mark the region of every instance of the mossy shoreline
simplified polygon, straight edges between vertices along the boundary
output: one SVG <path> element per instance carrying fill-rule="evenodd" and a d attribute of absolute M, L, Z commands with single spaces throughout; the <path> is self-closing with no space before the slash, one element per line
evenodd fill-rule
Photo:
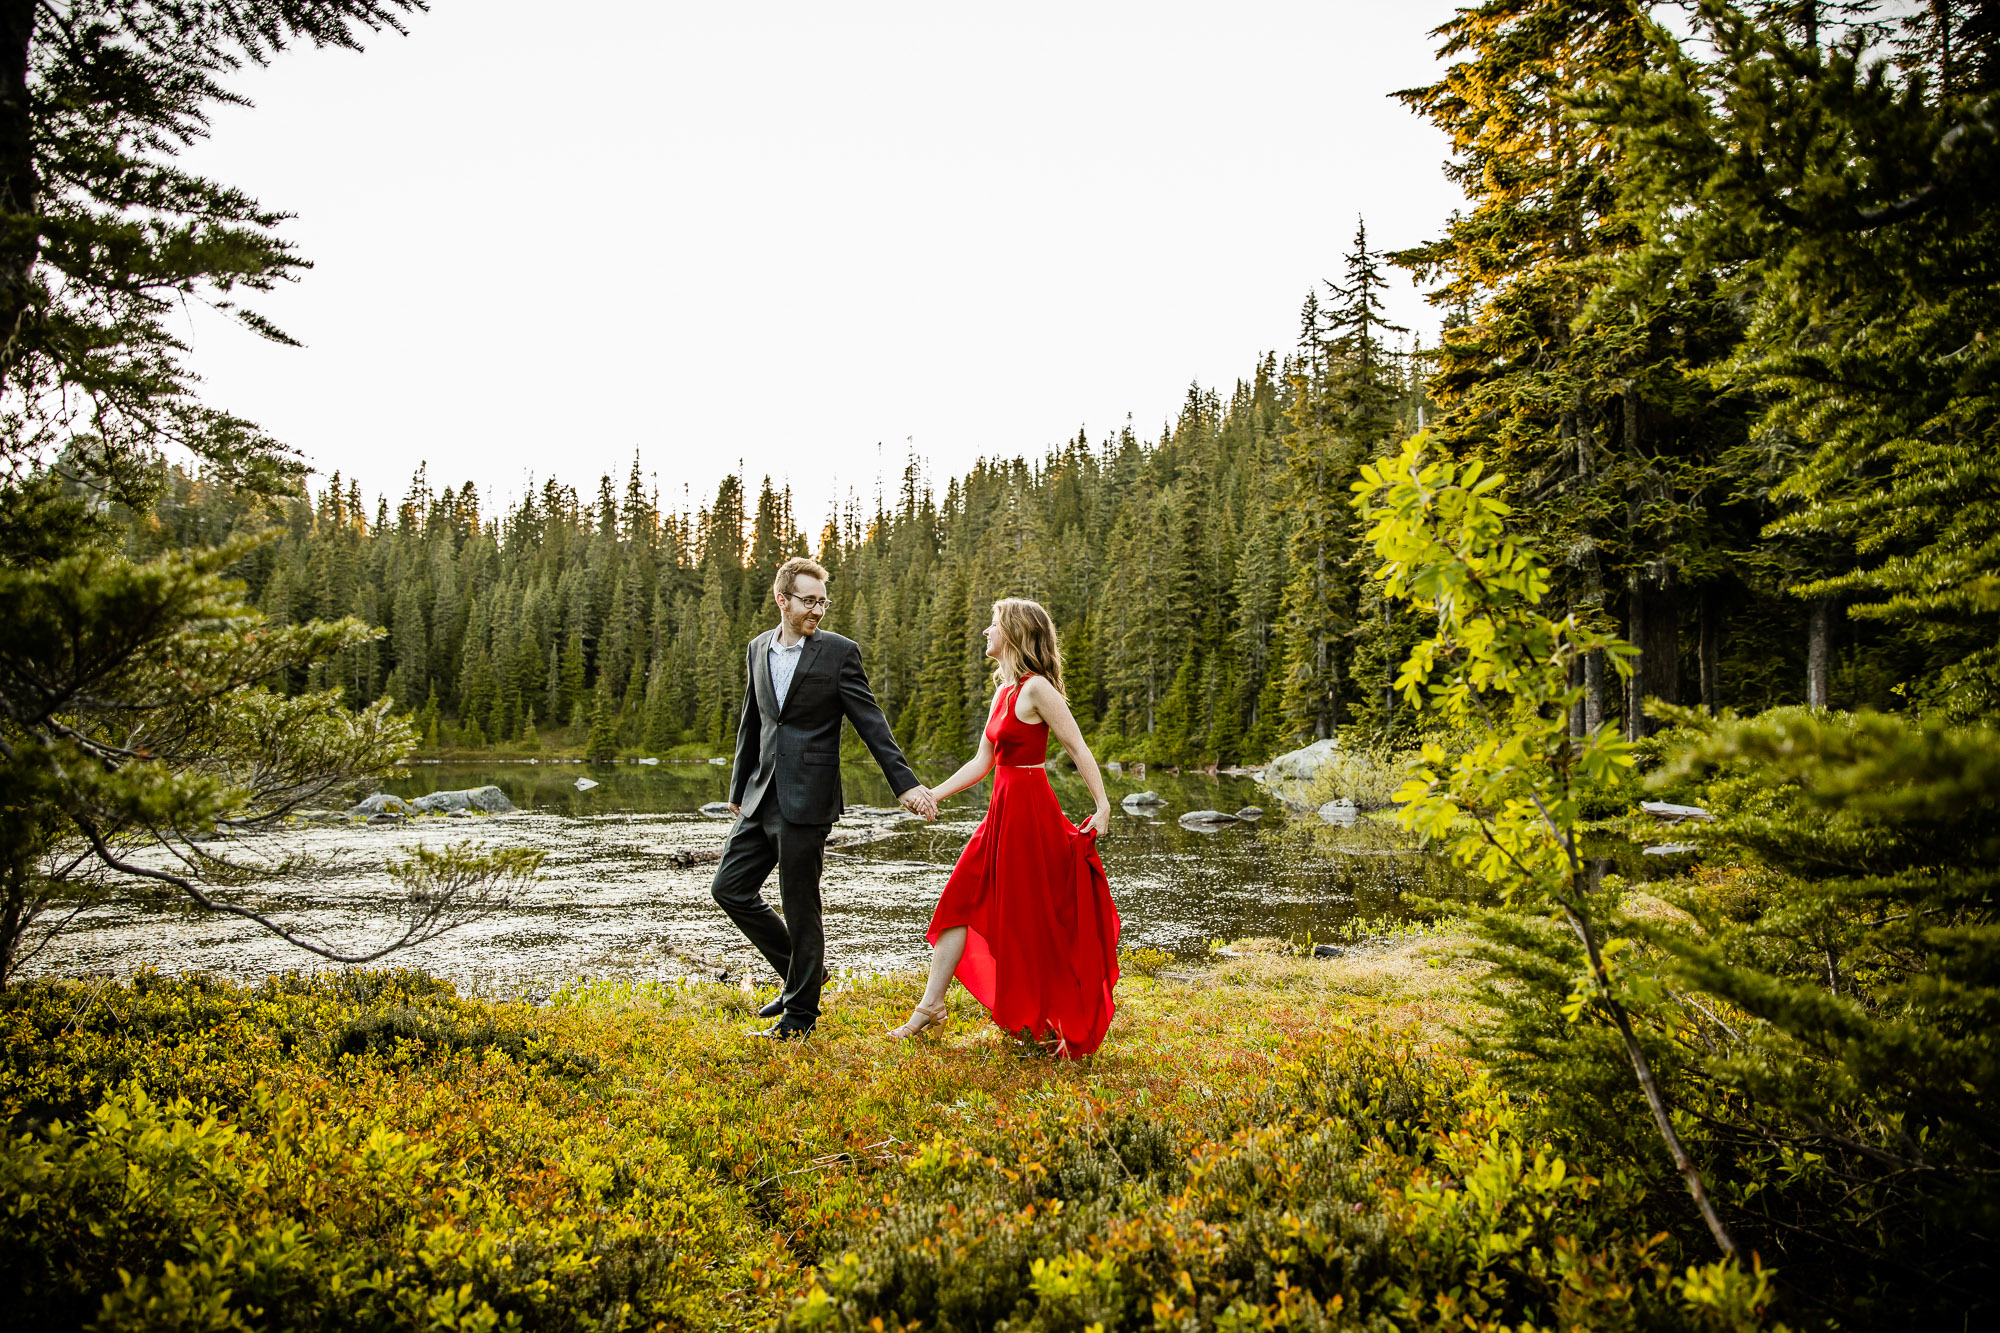
<path fill-rule="evenodd" d="M 0 1293 L 25 1328 L 397 1328 L 1127 1328 L 1710 1327 L 1675 1276 L 1689 1260 L 1647 1220 L 1640 1189 L 1567 1160 L 1539 1135 L 1532 1106 L 1491 1087 L 1454 1033 L 1473 1013 L 1464 940 L 1433 934 L 1367 944 L 1332 959 L 1296 958 L 1271 942 L 1245 942 L 1200 970 L 1125 977 L 1105 1048 L 1080 1063 L 1041 1057 L 993 1029 L 961 991 L 945 1032 L 902 1046 L 882 1037 L 919 990 L 916 976 L 838 977 L 813 1040 L 779 1047 L 744 1036 L 762 995 L 709 983 L 578 986 L 537 1005 L 471 999 L 420 973 L 280 977 L 250 988 L 191 977 L 28 983 L 0 996 L 6 1145 Z"/>

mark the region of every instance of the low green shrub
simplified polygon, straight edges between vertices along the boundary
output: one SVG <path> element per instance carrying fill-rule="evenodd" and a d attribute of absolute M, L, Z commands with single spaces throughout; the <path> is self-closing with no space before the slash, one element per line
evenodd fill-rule
<path fill-rule="evenodd" d="M 1238 1113 L 1172 1134 L 1154 1122 L 1074 1123 L 1011 1159 L 936 1140 L 913 1160 L 885 1217 L 820 1274 L 818 1285 L 792 1310 L 787 1326 L 798 1330 L 957 1329 L 1083 1330 L 1095 1328 L 1624 1329 L 1757 1326 L 1768 1287 L 1710 1292 L 1721 1274 L 1675 1275 L 1663 1238 L 1645 1227 L 1638 1193 L 1589 1175 L 1522 1137 L 1525 1118 L 1462 1063 L 1355 1044 L 1302 1064 Z"/>
<path fill-rule="evenodd" d="M 404 1055 L 440 1060 L 463 1054 L 496 1051 L 516 1061 L 540 1064 L 559 1074 L 583 1075 L 595 1072 L 600 1064 L 596 1056 L 555 1048 L 534 1031 L 503 1028 L 486 1016 L 469 1022 L 448 1014 L 407 1006 L 361 1013 L 343 1022 L 330 1044 L 336 1056 L 357 1056 L 365 1054 Z"/>
<path fill-rule="evenodd" d="M 1463 1056 L 1403 1045 L 1412 1021 L 1375 1001 L 1299 1002 L 1323 985 L 1323 967 L 1272 956 L 1270 986 L 1161 984 L 1126 990 L 1111 1041 L 1088 1063 L 1022 1058 L 1002 1035 L 977 1025 L 905 1045 L 880 1036 L 906 1009 L 914 978 L 843 978 L 813 1041 L 779 1048 L 742 1039 L 741 993 L 715 985 L 624 983 L 569 987 L 545 1008 L 477 1002 L 416 973 L 286 977 L 248 988 L 196 977 L 24 985 L 0 993 L 0 1112 L 13 1128 L 0 1150 L 0 1300 L 10 1329 L 735 1328 L 806 1327 L 1105 1328 L 1758 1327 L 1765 1292 L 1741 1289 L 1662 1232 L 1655 1199 L 1540 1136 L 1536 1106 L 1497 1093 Z M 1390 1026 L 1353 1026 L 1365 1009 Z"/>
<path fill-rule="evenodd" d="M 713 1327 L 732 1249 L 756 1254 L 731 1227 L 732 1212 L 683 1145 L 630 1131 L 592 1078 L 602 1059 L 530 1024 L 528 1011 L 461 1000 L 447 985 L 409 972 L 278 978 L 254 988 L 143 974 L 127 985 L 17 987 L 0 998 L 9 1064 L 0 1092 L 15 1132 L 0 1150 L 0 1292 L 12 1328 L 596 1328 Z"/>
<path fill-rule="evenodd" d="M 1156 977 L 1162 969 L 1169 967 L 1175 962 L 1173 954 L 1150 946 L 1133 949 L 1123 949 L 1118 953 L 1121 975 Z"/>

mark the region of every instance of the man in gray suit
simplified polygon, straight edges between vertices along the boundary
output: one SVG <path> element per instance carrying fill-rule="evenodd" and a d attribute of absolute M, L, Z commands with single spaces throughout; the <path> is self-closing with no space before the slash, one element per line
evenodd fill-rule
<path fill-rule="evenodd" d="M 802 557 L 780 565 L 772 586 L 781 624 L 753 638 L 748 648 L 745 696 L 735 751 L 730 807 L 736 817 L 713 882 L 712 895 L 781 978 L 782 992 L 760 1015 L 780 1019 L 772 1028 L 752 1034 L 781 1041 L 809 1034 L 817 1021 L 825 968 L 820 883 L 827 832 L 844 809 L 839 764 L 841 719 L 851 721 L 906 809 L 934 819 L 936 804 L 911 771 L 867 683 L 856 643 L 818 627 L 829 606 L 826 569 Z M 783 919 L 763 900 L 762 887 L 774 865 L 779 871 Z"/>

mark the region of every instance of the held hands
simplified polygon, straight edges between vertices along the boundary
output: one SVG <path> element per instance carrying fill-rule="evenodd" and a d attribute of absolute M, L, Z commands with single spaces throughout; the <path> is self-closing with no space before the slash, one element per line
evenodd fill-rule
<path fill-rule="evenodd" d="M 934 821 L 937 816 L 937 803 L 931 792 L 922 785 L 917 785 L 899 795 L 899 803 L 903 808 L 921 816 L 928 821 Z"/>

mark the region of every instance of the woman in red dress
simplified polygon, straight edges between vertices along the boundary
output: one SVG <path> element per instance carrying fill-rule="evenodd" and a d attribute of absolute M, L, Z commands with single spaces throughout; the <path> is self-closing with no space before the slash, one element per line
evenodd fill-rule
<path fill-rule="evenodd" d="M 1095 843 L 1108 824 L 1110 808 L 1098 767 L 1066 703 L 1056 630 L 1046 610 L 1031 600 L 1009 598 L 995 603 L 992 623 L 985 632 L 988 656 L 996 660 L 999 687 L 978 752 L 932 794 L 940 801 L 981 781 L 990 769 L 996 776 L 989 808 L 950 875 L 926 935 L 935 950 L 927 989 L 908 1021 L 889 1034 L 904 1039 L 946 1019 L 945 996 L 955 973 L 1004 1031 L 1052 1046 L 1056 1053 L 1077 1058 L 1097 1050 L 1112 1017 L 1120 925 Z M 1065 819 L 1043 767 L 1051 732 L 1074 762 L 1096 802 L 1095 813 L 1079 828 Z"/>

